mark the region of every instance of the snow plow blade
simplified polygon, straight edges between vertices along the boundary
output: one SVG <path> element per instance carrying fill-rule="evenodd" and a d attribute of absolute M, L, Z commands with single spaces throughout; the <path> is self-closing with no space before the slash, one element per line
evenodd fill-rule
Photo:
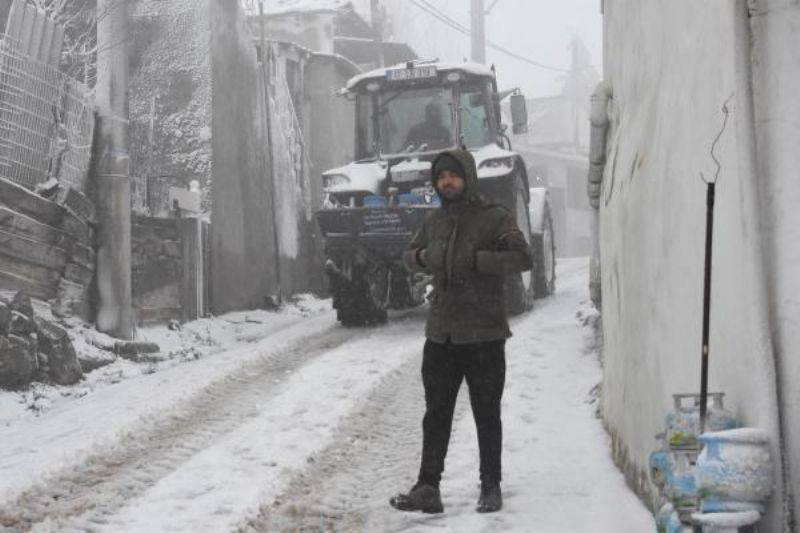
<path fill-rule="evenodd" d="M 405 207 L 399 206 L 381 208 L 359 207 L 320 211 L 316 213 L 318 224 L 325 239 L 326 247 L 329 251 L 339 248 L 363 247 L 388 259 L 398 260 L 427 215 L 434 207 Z"/>

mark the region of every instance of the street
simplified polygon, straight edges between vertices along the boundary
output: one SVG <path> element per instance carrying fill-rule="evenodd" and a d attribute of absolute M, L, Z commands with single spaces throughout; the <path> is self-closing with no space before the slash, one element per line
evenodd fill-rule
<path fill-rule="evenodd" d="M 283 325 L 259 340 L 199 360 L 131 378 L 59 405 L 39 416 L 6 420 L 0 426 L 0 476 L 0 523 L 10 531 L 434 531 L 648 531 L 654 528 L 653 517 L 629 489 L 611 461 L 608 438 L 595 414 L 601 370 L 590 324 L 595 313 L 587 302 L 587 260 L 561 260 L 556 293 L 529 313 L 511 320 L 514 336 L 507 345 L 507 384 L 503 404 L 505 509 L 494 515 L 478 515 L 473 511 L 478 492 L 476 435 L 464 388 L 460 396 L 442 489 L 445 512 L 441 516 L 394 512 L 388 505 L 388 497 L 413 485 L 418 465 L 424 404 L 419 376 L 424 308 L 392 315 L 388 325 L 372 329 L 347 329 L 338 325 L 330 309 L 305 317 L 282 317 Z"/>

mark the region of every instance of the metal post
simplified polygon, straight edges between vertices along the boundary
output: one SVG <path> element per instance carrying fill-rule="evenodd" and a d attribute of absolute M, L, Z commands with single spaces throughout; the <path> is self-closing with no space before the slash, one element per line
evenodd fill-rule
<path fill-rule="evenodd" d="M 97 28 L 98 51 L 96 97 L 98 113 L 97 133 L 98 137 L 96 187 L 97 192 L 98 224 L 97 279 L 99 297 L 97 329 L 118 338 L 129 340 L 134 337 L 134 321 L 132 305 L 131 259 L 130 159 L 128 149 L 128 63 L 126 46 L 127 24 L 127 8 L 124 0 L 97 0 L 98 19 Z"/>
<path fill-rule="evenodd" d="M 155 92 L 151 97 L 148 136 L 148 152 L 147 171 L 145 185 L 145 204 L 151 217 L 156 215 L 154 203 L 152 197 L 152 186 L 154 163 L 154 146 L 155 140 L 154 136 L 155 120 L 156 97 Z"/>
<path fill-rule="evenodd" d="M 267 147 L 266 154 L 267 160 L 264 168 L 268 172 L 267 181 L 269 189 L 272 217 L 273 235 L 275 251 L 275 257 L 274 264 L 277 288 L 277 304 L 282 304 L 282 282 L 278 222 L 275 180 L 274 149 L 272 140 L 270 90 L 268 61 L 269 55 L 267 50 L 265 32 L 265 13 L 264 6 L 265 0 L 259 0 L 259 27 L 260 35 L 261 67 L 264 90 L 264 110 Z"/>
<path fill-rule="evenodd" d="M 715 182 L 709 182 L 707 192 L 707 213 L 705 258 L 703 315 L 702 338 L 701 377 L 700 402 L 700 434 L 705 432 L 707 410 L 709 354 L 711 289 L 714 208 L 715 202 Z"/>
<path fill-rule="evenodd" d="M 385 67 L 385 59 L 383 45 L 383 31 L 382 16 L 380 6 L 380 0 L 371 0 L 371 17 L 372 27 L 375 38 L 375 46 L 378 65 L 380 67 Z"/>
<path fill-rule="evenodd" d="M 486 58 L 485 9 L 484 0 L 471 0 L 471 29 L 472 51 L 472 61 L 483 64 L 486 64 Z"/>

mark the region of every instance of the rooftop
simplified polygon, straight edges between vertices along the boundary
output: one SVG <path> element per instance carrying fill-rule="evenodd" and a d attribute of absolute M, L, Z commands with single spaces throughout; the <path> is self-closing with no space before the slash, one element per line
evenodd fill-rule
<path fill-rule="evenodd" d="M 265 13 L 268 15 L 278 15 L 294 13 L 333 12 L 345 7 L 350 4 L 350 0 L 271 0 L 265 3 Z M 248 11 L 252 14 L 258 14 L 258 0 L 251 0 L 245 3 Z"/>
<path fill-rule="evenodd" d="M 458 70 L 472 75 L 481 76 L 494 77 L 494 73 L 491 68 L 481 64 L 472 62 L 455 63 L 451 62 L 428 62 L 416 61 L 415 64 L 421 66 L 436 66 L 439 71 L 443 71 Z M 387 70 L 407 68 L 405 63 L 396 64 L 396 65 L 379 68 L 359 75 L 349 80 L 345 89 L 350 90 L 363 81 L 369 79 L 385 78 Z"/>

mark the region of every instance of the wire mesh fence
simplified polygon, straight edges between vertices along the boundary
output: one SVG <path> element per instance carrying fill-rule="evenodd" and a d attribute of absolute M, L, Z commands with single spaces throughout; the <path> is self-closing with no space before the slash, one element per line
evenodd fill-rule
<path fill-rule="evenodd" d="M 30 189 L 53 178 L 58 180 L 62 189 L 73 188 L 81 192 L 85 190 L 87 174 L 90 162 L 94 126 L 93 105 L 87 89 L 52 66 L 36 61 L 21 52 L 15 41 L 5 36 L 0 36 L 0 176 Z"/>

